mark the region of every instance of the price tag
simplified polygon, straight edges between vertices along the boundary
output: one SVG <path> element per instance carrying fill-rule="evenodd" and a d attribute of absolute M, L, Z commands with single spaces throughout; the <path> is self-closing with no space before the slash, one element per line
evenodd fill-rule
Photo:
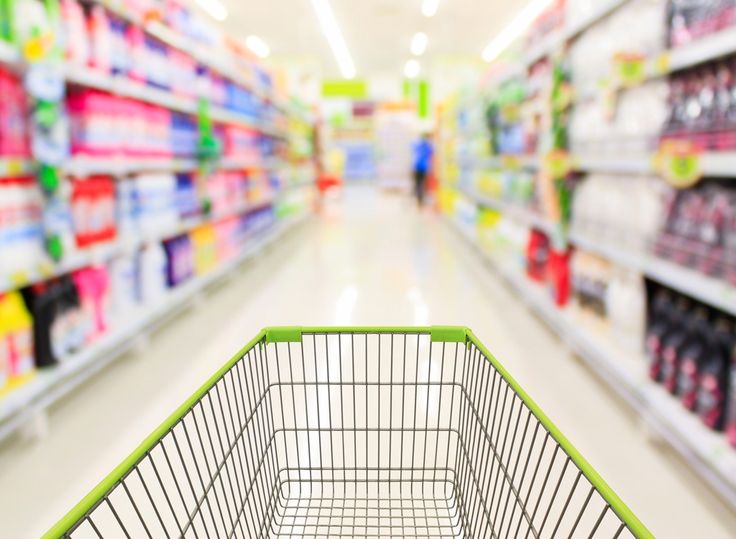
<path fill-rule="evenodd" d="M 678 188 L 686 188 L 694 185 L 702 178 L 702 171 L 700 151 L 689 141 L 668 141 L 661 144 L 657 158 L 658 164 L 657 168 L 667 182 Z"/>
<path fill-rule="evenodd" d="M 655 57 L 653 64 L 653 69 L 656 75 L 662 75 L 666 74 L 670 72 L 671 59 L 671 55 L 669 51 L 664 51 Z"/>
<path fill-rule="evenodd" d="M 615 78 L 620 85 L 627 87 L 635 86 L 642 83 L 645 78 L 646 74 L 646 63 L 645 58 L 642 54 L 636 53 L 626 53 L 622 52 L 614 55 L 614 66 Z"/>
<path fill-rule="evenodd" d="M 552 150 L 544 156 L 544 167 L 547 174 L 553 178 L 563 178 L 567 176 L 572 169 L 572 160 L 568 152 L 564 150 Z"/>

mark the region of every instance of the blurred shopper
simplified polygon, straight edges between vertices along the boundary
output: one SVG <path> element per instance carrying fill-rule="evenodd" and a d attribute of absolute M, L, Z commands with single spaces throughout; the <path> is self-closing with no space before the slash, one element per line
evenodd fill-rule
<path fill-rule="evenodd" d="M 427 132 L 414 144 L 413 150 L 414 154 L 414 171 L 415 193 L 419 207 L 423 205 L 426 188 L 427 178 L 430 171 L 432 158 L 434 151 L 430 136 Z"/>

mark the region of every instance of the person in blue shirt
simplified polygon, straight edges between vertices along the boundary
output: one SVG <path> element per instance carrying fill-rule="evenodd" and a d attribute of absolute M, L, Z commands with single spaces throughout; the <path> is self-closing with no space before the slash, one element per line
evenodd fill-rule
<path fill-rule="evenodd" d="M 434 151 L 429 134 L 424 134 L 420 140 L 415 143 L 413 147 L 414 161 L 414 171 L 415 193 L 419 207 L 423 205 L 427 177 L 431 168 L 431 162 Z"/>

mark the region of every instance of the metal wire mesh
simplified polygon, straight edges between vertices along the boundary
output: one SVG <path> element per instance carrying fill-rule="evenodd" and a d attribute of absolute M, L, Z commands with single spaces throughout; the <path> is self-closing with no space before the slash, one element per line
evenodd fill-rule
<path fill-rule="evenodd" d="M 473 343 L 436 343 L 427 334 L 304 334 L 300 343 L 259 343 L 245 354 L 69 532 L 72 537 L 460 537 L 629 537 L 633 534 L 485 355 Z"/>

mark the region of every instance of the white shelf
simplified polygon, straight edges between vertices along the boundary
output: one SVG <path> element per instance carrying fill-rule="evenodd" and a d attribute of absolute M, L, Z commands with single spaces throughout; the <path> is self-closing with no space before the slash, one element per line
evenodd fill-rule
<path fill-rule="evenodd" d="M 20 159 L 0 158 L 0 178 L 18 177 L 21 176 L 29 175 L 35 172 L 35 166 L 34 162 L 30 160 Z"/>
<path fill-rule="evenodd" d="M 493 156 L 476 160 L 475 164 L 488 169 L 509 169 L 514 168 L 532 170 L 537 170 L 539 167 L 539 158 L 535 155 L 505 155 L 501 156 Z"/>
<path fill-rule="evenodd" d="M 63 165 L 63 169 L 66 174 L 82 178 L 93 174 L 107 174 L 115 176 L 122 176 L 135 173 L 150 172 L 175 172 L 195 170 L 198 165 L 195 159 L 168 159 L 146 158 L 132 158 L 123 156 L 101 157 L 74 156 Z"/>
<path fill-rule="evenodd" d="M 736 52 L 736 25 L 710 35 L 705 36 L 691 43 L 672 49 L 668 52 L 669 56 L 669 72 L 681 70 L 725 56 Z"/>
<path fill-rule="evenodd" d="M 189 114 L 197 114 L 198 106 L 195 99 L 177 95 L 169 91 L 151 87 L 131 80 L 126 77 L 114 76 L 99 72 L 87 67 L 70 63 L 65 65 L 65 75 L 67 82 L 93 88 L 118 95 L 135 99 L 177 111 Z M 218 106 L 212 106 L 209 111 L 212 119 L 219 122 L 241 125 L 272 136 L 284 136 L 283 131 L 274 127 L 263 125 L 242 114 L 234 112 Z"/>
<path fill-rule="evenodd" d="M 577 170 L 583 171 L 628 174 L 658 174 L 655 156 L 651 154 L 627 155 L 582 155 L 573 155 L 573 167 Z M 722 152 L 705 152 L 700 155 L 700 166 L 704 177 L 736 177 L 736 152 L 730 151 Z"/>
<path fill-rule="evenodd" d="M 570 235 L 570 241 L 574 244 L 583 249 L 600 255 L 623 267 L 627 267 L 645 275 L 656 281 L 706 304 L 736 316 L 736 288 L 725 281 L 710 277 L 701 273 L 647 253 L 639 253 L 573 232 Z"/>
<path fill-rule="evenodd" d="M 549 235 L 554 235 L 556 227 L 554 223 L 533 211 L 513 203 L 487 196 L 470 189 L 460 189 L 460 192 L 478 204 L 490 208 L 498 210 L 503 214 L 518 222 L 522 223 L 529 227 L 538 229 L 543 231 Z"/>
<path fill-rule="evenodd" d="M 639 174 L 643 175 L 655 172 L 654 160 L 652 156 L 644 154 L 642 155 L 584 155 L 578 155 L 573 157 L 573 166 L 576 170 L 590 172 L 600 172 L 626 174 Z"/>
<path fill-rule="evenodd" d="M 726 437 L 703 426 L 697 417 L 686 410 L 660 386 L 647 378 L 645 367 L 646 361 L 642 354 L 622 352 L 607 338 L 585 330 L 569 312 L 556 308 L 544 290 L 526 280 L 519 270 L 510 266 L 480 247 L 474 238 L 450 220 L 454 228 L 499 274 L 516 292 L 529 308 L 556 332 L 562 341 L 576 352 L 602 380 L 611 386 L 696 472 L 699 476 L 713 487 L 731 507 L 736 508 L 736 449 L 729 447 Z"/>
<path fill-rule="evenodd" d="M 107 174 L 115 176 L 122 176 L 145 172 L 183 172 L 196 170 L 200 164 L 194 159 L 144 158 L 133 158 L 120 155 L 108 157 L 96 157 L 76 156 L 70 159 L 63 165 L 63 169 L 66 174 L 79 177 L 84 177 L 95 174 Z M 224 157 L 216 163 L 216 168 L 220 170 L 256 170 L 276 168 L 278 159 L 269 159 L 257 162 L 250 159 Z"/>
<path fill-rule="evenodd" d="M 272 243 L 307 217 L 302 215 L 279 223 L 255 240 L 236 258 L 227 262 L 209 274 L 194 279 L 172 290 L 154 305 L 141 308 L 135 315 L 127 318 L 133 321 L 130 325 L 113 330 L 80 352 L 68 358 L 56 367 L 39 372 L 34 379 L 7 395 L 0 403 L 0 441 L 28 422 L 35 414 L 41 413 L 105 366 L 120 357 L 142 339 L 151 334 L 166 321 L 185 309 L 209 286 L 232 272 L 245 261 L 252 258 L 268 245 Z"/>
<path fill-rule="evenodd" d="M 55 264 L 47 260 L 33 268 L 23 271 L 19 271 L 11 275 L 0 275 L 0 293 L 21 288 L 57 276 L 64 275 L 76 270 L 92 265 L 102 264 L 119 255 L 133 252 L 148 243 L 159 242 L 188 232 L 204 224 L 217 221 L 232 216 L 244 214 L 251 210 L 266 206 L 270 201 L 259 201 L 261 202 L 243 204 L 232 210 L 219 214 L 214 214 L 208 217 L 200 216 L 185 218 L 167 228 L 153 231 L 142 231 L 138 233 L 134 237 L 122 236 L 112 243 L 87 248 L 68 255 L 61 263 Z"/>

